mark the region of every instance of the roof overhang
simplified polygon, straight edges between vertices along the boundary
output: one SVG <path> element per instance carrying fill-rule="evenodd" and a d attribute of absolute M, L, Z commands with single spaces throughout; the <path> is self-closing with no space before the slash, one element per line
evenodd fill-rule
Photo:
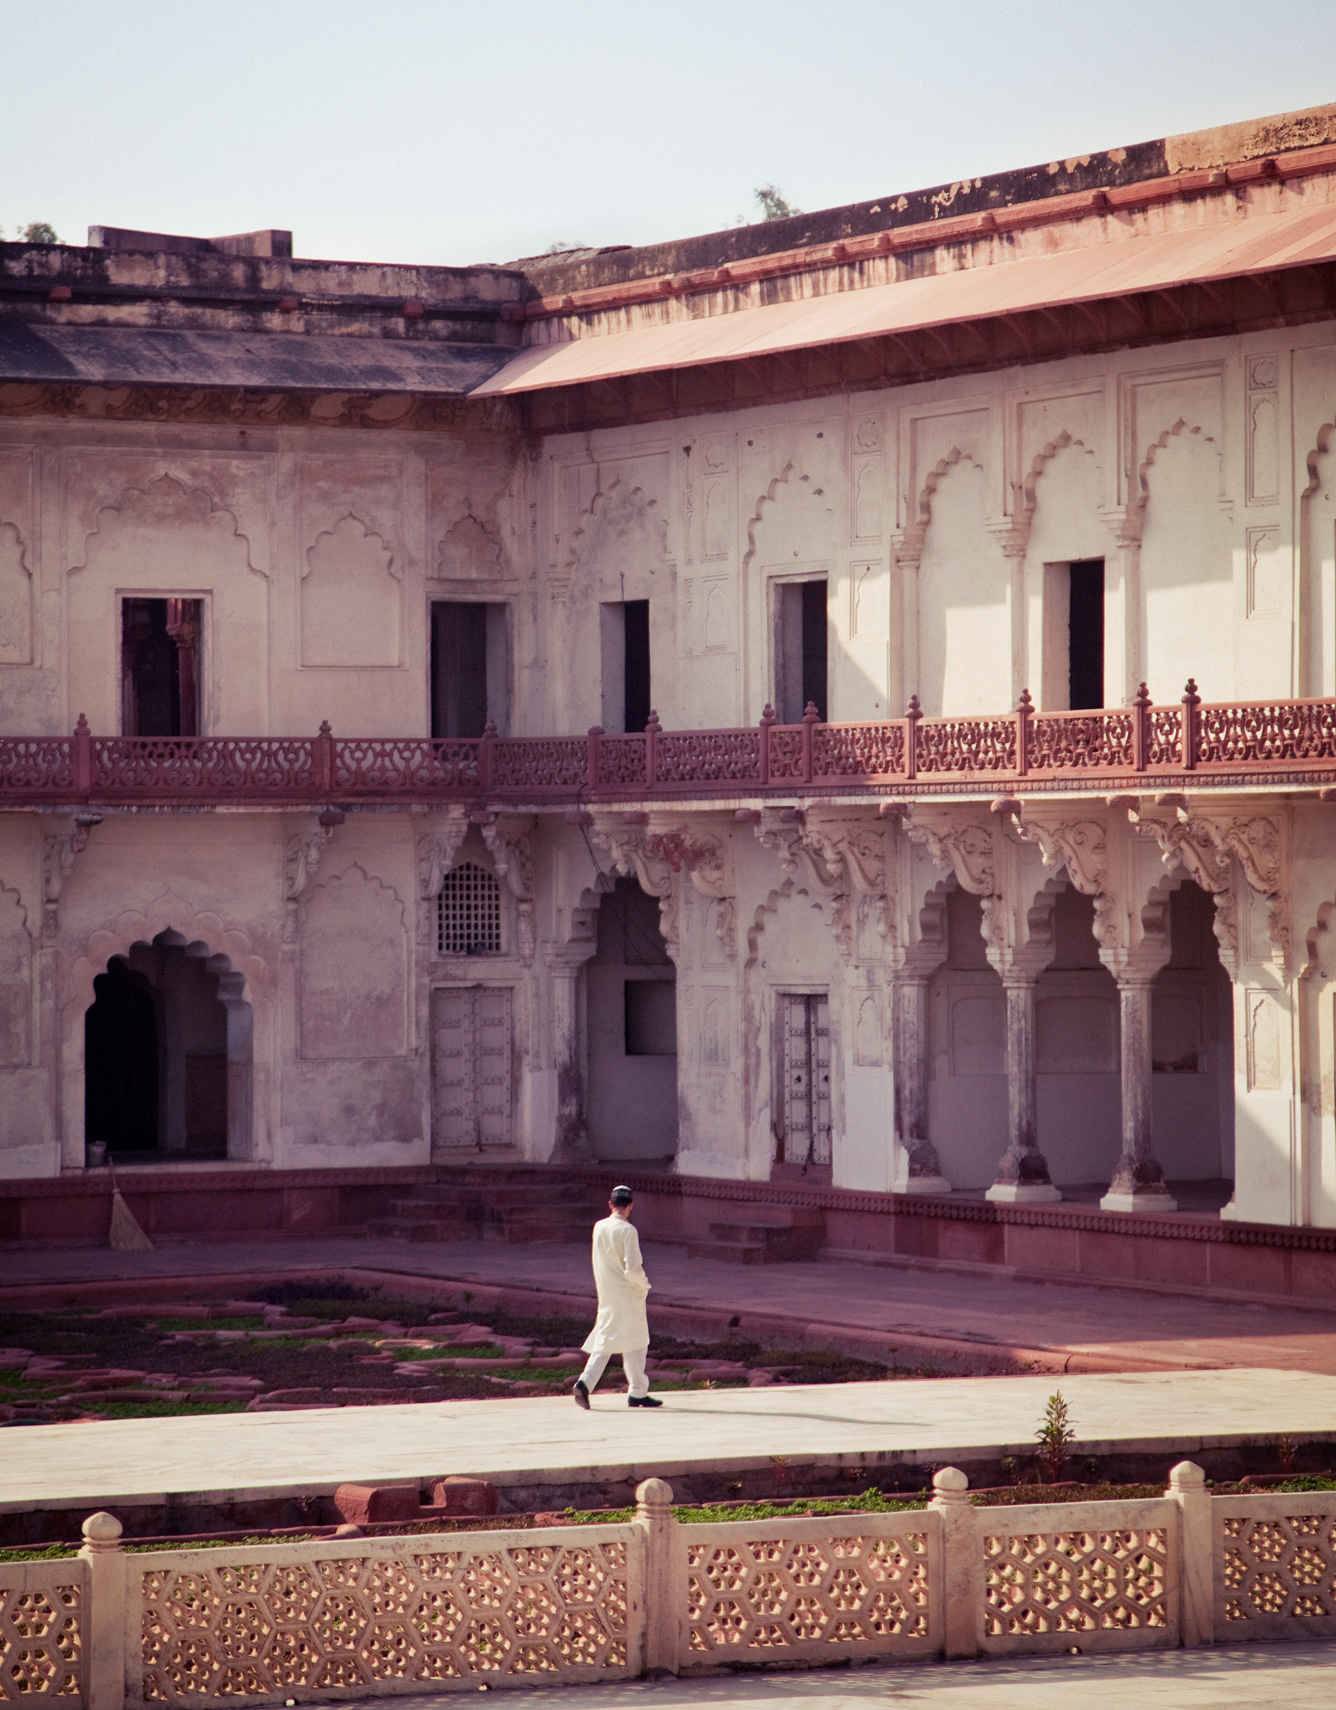
<path fill-rule="evenodd" d="M 0 316 L 0 381 L 186 388 L 238 388 L 261 391 L 413 393 L 453 396 L 475 394 L 513 355 L 512 347 L 478 343 L 246 332 L 35 324 Z"/>
<path fill-rule="evenodd" d="M 559 388 L 589 388 L 634 377 L 729 364 L 744 365 L 827 347 L 868 345 L 869 341 L 904 341 L 942 329 L 987 322 L 1015 325 L 1017 318 L 1166 294 L 1197 286 L 1210 297 L 1215 285 L 1331 263 L 1336 257 L 1336 206 L 1322 204 L 1153 235 L 1109 237 L 1056 253 L 995 261 L 950 272 L 801 298 L 795 301 L 587 336 L 524 350 L 474 389 L 474 397 L 515 396 Z M 1136 341 L 1095 316 L 1090 317 L 1092 344 Z M 1336 312 L 1336 303 L 1291 310 L 1278 306 L 1277 317 Z M 1010 360 L 1050 354 L 1045 349 L 1031 351 L 1020 335 Z M 1201 332 L 1229 330 L 1208 321 Z M 1198 330 L 1183 322 L 1183 337 Z"/>

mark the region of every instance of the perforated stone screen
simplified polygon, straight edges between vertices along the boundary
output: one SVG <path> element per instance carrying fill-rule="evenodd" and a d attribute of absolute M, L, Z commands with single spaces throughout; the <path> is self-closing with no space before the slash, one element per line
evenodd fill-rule
<path fill-rule="evenodd" d="M 438 901 L 438 952 L 443 955 L 499 954 L 502 948 L 500 890 L 496 876 L 473 863 L 467 861 L 451 870 L 445 877 Z"/>
<path fill-rule="evenodd" d="M 84 1687 L 84 1593 L 81 1564 L 63 1563 L 66 1580 L 35 1564 L 0 1565 L 0 1701 L 19 1703 L 38 1697 L 82 1698 Z"/>
<path fill-rule="evenodd" d="M 323 1557 L 300 1547 L 259 1552 L 254 1560 L 225 1559 L 220 1552 L 193 1552 L 187 1566 L 149 1567 L 142 1576 L 142 1702 L 201 1705 L 313 1695 L 351 1697 L 390 1692 L 624 1678 L 638 1668 L 640 1612 L 632 1593 L 627 1554 L 639 1545 L 594 1529 L 573 1530 L 559 1543 L 516 1545 L 515 1534 L 479 1534 L 447 1550 L 407 1547 Z"/>

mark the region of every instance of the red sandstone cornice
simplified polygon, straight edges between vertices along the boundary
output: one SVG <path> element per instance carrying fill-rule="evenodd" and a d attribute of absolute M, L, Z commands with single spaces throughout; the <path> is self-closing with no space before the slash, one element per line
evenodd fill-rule
<path fill-rule="evenodd" d="M 503 321 L 532 321 L 611 310 L 728 286 L 738 286 L 780 276 L 815 272 L 880 256 L 938 247 L 986 236 L 1071 222 L 1092 214 L 1131 213 L 1189 195 L 1225 195 L 1249 185 L 1314 176 L 1336 168 L 1336 145 L 1326 145 L 1209 170 L 1188 171 L 1139 183 L 1085 191 L 968 214 L 890 228 L 837 241 L 738 260 L 717 268 L 663 275 L 532 299 L 524 304 L 505 304 L 500 311 Z"/>

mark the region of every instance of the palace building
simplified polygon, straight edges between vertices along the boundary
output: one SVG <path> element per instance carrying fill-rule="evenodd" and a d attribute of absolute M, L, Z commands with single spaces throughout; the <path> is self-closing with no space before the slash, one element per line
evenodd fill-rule
<path fill-rule="evenodd" d="M 0 244 L 0 1238 L 91 1239 L 105 1220 L 107 1154 L 159 1198 L 159 1229 L 351 1227 L 420 1189 L 504 1166 L 519 1180 L 604 1181 L 608 1165 L 657 1190 L 661 1230 L 752 1250 L 824 1219 L 827 1247 L 1117 1274 L 1123 1236 L 1168 1277 L 1184 1252 L 1265 1293 L 1336 1287 L 1336 106 L 684 240 L 450 269 L 302 260 L 279 230 L 206 240 L 94 227 L 87 247 Z"/>

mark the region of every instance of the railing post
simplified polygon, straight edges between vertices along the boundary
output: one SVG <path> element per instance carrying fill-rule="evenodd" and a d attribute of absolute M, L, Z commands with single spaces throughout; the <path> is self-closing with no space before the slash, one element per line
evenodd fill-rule
<path fill-rule="evenodd" d="M 492 719 L 488 719 L 484 727 L 479 748 L 479 786 L 485 791 L 490 789 L 492 774 L 492 758 L 493 744 L 498 732 Z"/>
<path fill-rule="evenodd" d="M 760 747 L 759 782 L 762 787 L 769 785 L 770 767 L 769 732 L 775 721 L 774 707 L 769 703 L 765 704 L 760 721 Z"/>
<path fill-rule="evenodd" d="M 92 747 L 91 734 L 85 715 L 81 712 L 75 726 L 72 742 L 72 768 L 74 788 L 77 794 L 87 797 L 92 791 Z"/>
<path fill-rule="evenodd" d="M 325 796 L 331 791 L 334 772 L 334 745 L 329 721 L 323 720 L 314 745 L 314 772 L 317 796 Z"/>
<path fill-rule="evenodd" d="M 808 701 L 804 710 L 803 723 L 802 755 L 803 759 L 803 782 L 811 783 L 813 776 L 813 732 L 815 724 L 820 721 L 820 715 L 813 701 Z"/>
<path fill-rule="evenodd" d="M 121 1546 L 122 1524 L 113 1515 L 101 1510 L 86 1519 L 82 1527 L 84 1542 L 78 1553 L 87 1565 L 88 1601 L 85 1616 L 85 1710 L 123 1710 L 126 1694 L 126 1645 L 127 1559 Z"/>
<path fill-rule="evenodd" d="M 681 1632 L 684 1614 L 682 1605 L 686 1587 L 675 1582 L 674 1565 L 677 1525 L 671 1511 L 673 1491 L 663 1479 L 651 1478 L 637 1486 L 635 1522 L 644 1535 L 644 1580 L 641 1590 L 644 1614 L 644 1645 L 642 1673 L 648 1676 L 677 1675 L 680 1664 Z"/>
<path fill-rule="evenodd" d="M 1135 770 L 1139 773 L 1146 771 L 1149 761 L 1151 738 L 1151 701 L 1146 683 L 1142 682 L 1139 686 L 1133 705 L 1134 709 L 1133 742 Z"/>
<path fill-rule="evenodd" d="M 1186 770 L 1195 770 L 1198 761 L 1200 736 L 1197 710 L 1202 702 L 1194 679 L 1189 678 L 1182 698 L 1183 712 L 1183 765 Z"/>
<path fill-rule="evenodd" d="M 905 721 L 906 727 L 905 748 L 906 780 L 914 780 L 917 776 L 918 763 L 917 744 L 917 726 L 922 716 L 919 698 L 916 693 L 911 697 L 906 710 Z"/>
<path fill-rule="evenodd" d="M 1211 1506 L 1212 1499 L 1207 1490 L 1203 1468 L 1189 1461 L 1183 1461 L 1171 1468 L 1166 1496 L 1177 1503 L 1180 1511 L 1180 1642 L 1186 1649 L 1214 1643 L 1214 1545 Z"/>
<path fill-rule="evenodd" d="M 651 709 L 645 728 L 646 742 L 646 783 L 648 788 L 654 788 L 657 776 L 657 758 L 658 738 L 662 728 L 657 712 Z"/>
<path fill-rule="evenodd" d="M 1023 777 L 1028 776 L 1028 769 L 1030 738 L 1030 723 L 1033 712 L 1033 703 L 1028 689 L 1022 691 L 1016 711 L 1017 730 L 1016 737 L 1016 771 L 1018 776 Z"/>
<path fill-rule="evenodd" d="M 943 1578 L 935 1593 L 943 1613 L 943 1654 L 946 1659 L 973 1658 L 979 1654 L 982 1622 L 983 1590 L 982 1556 L 975 1509 L 969 1500 L 967 1475 L 953 1467 L 942 1468 L 933 1476 L 934 1494 L 928 1506 L 941 1515 Z"/>
<path fill-rule="evenodd" d="M 599 740 L 604 733 L 603 728 L 596 726 L 589 729 L 587 735 L 587 751 L 586 788 L 592 792 L 599 788 Z"/>

